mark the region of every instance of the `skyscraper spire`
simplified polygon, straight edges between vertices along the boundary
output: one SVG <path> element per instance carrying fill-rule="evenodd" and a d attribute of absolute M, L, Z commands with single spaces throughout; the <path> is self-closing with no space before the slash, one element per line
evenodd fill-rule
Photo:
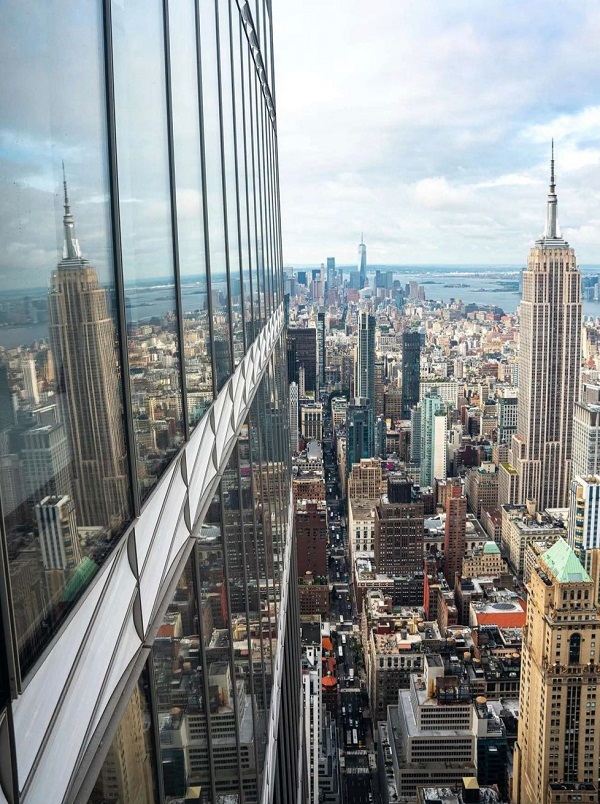
<path fill-rule="evenodd" d="M 65 168 L 63 160 L 62 164 L 63 174 L 64 202 L 64 215 L 63 219 L 64 231 L 64 244 L 63 259 L 71 260 L 74 259 L 81 259 L 81 253 L 77 239 L 75 235 L 74 220 L 70 208 L 68 196 Z"/>
<path fill-rule="evenodd" d="M 546 226 L 544 234 L 544 239 L 555 240 L 561 238 L 557 218 L 557 201 L 554 166 L 554 143 L 552 138 L 551 155 L 551 167 L 550 184 L 547 205 L 547 217 Z"/>

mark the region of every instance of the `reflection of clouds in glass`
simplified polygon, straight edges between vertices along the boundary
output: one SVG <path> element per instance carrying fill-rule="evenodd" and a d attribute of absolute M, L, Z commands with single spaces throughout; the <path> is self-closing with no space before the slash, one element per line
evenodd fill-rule
<path fill-rule="evenodd" d="M 108 278 L 106 252 L 109 230 L 105 213 L 99 214 L 97 204 L 89 205 L 90 198 L 106 202 L 105 154 L 98 149 L 104 138 L 103 76 L 100 67 L 102 57 L 100 9 L 90 5 L 53 2 L 41 5 L 26 0 L 18 5 L 18 12 L 5 16 L 0 34 L 0 69 L 11 78 L 0 85 L 0 106 L 3 111 L 4 126 L 0 131 L 0 276 L 3 289 L 43 287 L 62 250 L 61 159 L 66 163 L 79 236 L 86 254 L 94 263 L 103 282 Z M 68 42 L 68 47 L 55 47 L 57 40 Z"/>

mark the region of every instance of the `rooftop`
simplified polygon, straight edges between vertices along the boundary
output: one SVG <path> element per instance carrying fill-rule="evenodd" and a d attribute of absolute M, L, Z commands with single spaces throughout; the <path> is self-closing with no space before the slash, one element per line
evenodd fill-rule
<path fill-rule="evenodd" d="M 542 555 L 541 560 L 560 583 L 591 582 L 590 577 L 582 565 L 574 552 L 564 539 L 560 538 Z"/>

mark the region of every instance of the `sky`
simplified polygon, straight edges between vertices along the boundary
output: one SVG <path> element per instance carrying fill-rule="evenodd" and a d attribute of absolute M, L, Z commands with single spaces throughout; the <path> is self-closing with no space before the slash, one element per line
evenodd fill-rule
<path fill-rule="evenodd" d="M 341 266 L 356 263 L 358 242 L 363 231 L 370 264 L 525 264 L 529 249 L 544 230 L 551 141 L 554 137 L 560 226 L 582 264 L 600 264 L 600 4 L 593 0 L 342 0 L 279 0 L 273 3 L 275 70 L 284 264 L 319 264 L 332 255 Z"/>

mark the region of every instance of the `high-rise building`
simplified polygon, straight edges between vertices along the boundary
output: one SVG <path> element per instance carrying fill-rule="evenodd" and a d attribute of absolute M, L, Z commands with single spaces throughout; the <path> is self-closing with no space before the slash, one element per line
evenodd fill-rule
<path fill-rule="evenodd" d="M 21 804 L 118 801 L 124 804 L 171 804 L 175 801 L 278 803 L 302 801 L 302 689 L 297 570 L 291 489 L 289 391 L 280 231 L 271 3 L 189 2 L 165 3 L 155 0 L 81 0 L 74 15 L 71 4 L 53 1 L 32 32 L 30 10 L 10 0 L 0 9 L 0 29 L 9 46 L 13 92 L 2 92 L 4 136 L 0 161 L 3 245 L 0 261 L 2 319 L 18 325 L 0 328 L 0 645 L 0 798 Z M 302 330 L 297 338 L 292 381 L 315 393 L 317 355 L 316 330 Z"/>
<path fill-rule="evenodd" d="M 573 422 L 572 473 L 574 477 L 583 477 L 600 474 L 600 386 L 583 384 L 580 401 L 575 402 Z"/>
<path fill-rule="evenodd" d="M 367 313 L 361 312 L 358 319 L 358 330 L 357 355 L 355 369 L 356 374 L 355 381 L 355 396 L 368 400 L 370 405 L 374 406 L 375 394 L 375 318 Z"/>
<path fill-rule="evenodd" d="M 77 567 L 81 560 L 81 552 L 78 537 L 75 510 L 72 500 L 68 496 L 58 497 L 47 496 L 36 505 L 37 524 L 44 566 L 46 570 L 58 570 L 73 569 Z"/>
<path fill-rule="evenodd" d="M 366 246 L 363 235 L 361 232 L 361 241 L 358 247 L 358 263 L 359 285 L 359 289 L 364 288 L 367 280 L 366 269 L 367 271 L 367 259 Z"/>
<path fill-rule="evenodd" d="M 402 336 L 402 419 L 410 419 L 410 411 L 418 404 L 420 397 L 420 370 L 421 336 L 419 332 L 415 331 L 405 331 Z"/>
<path fill-rule="evenodd" d="M 367 400 L 356 399 L 354 404 L 349 406 L 347 410 L 347 473 L 351 471 L 353 464 L 358 463 L 361 459 L 373 457 L 374 453 L 374 430 L 373 411 Z"/>
<path fill-rule="evenodd" d="M 325 313 L 320 311 L 317 315 L 317 345 L 318 367 L 317 377 L 318 381 L 318 391 L 324 391 L 326 386 L 325 374 L 326 362 L 325 318 Z"/>
<path fill-rule="evenodd" d="M 440 396 L 433 390 L 424 397 L 421 404 L 421 434 L 420 438 L 421 456 L 420 460 L 421 466 L 421 485 L 433 487 L 435 479 L 445 479 L 447 463 L 447 419 L 445 406 Z"/>
<path fill-rule="evenodd" d="M 289 409 L 290 445 L 291 454 L 298 452 L 299 444 L 299 394 L 298 385 L 293 381 L 289 386 Z"/>
<path fill-rule="evenodd" d="M 446 502 L 446 516 L 444 536 L 444 573 L 446 580 L 452 589 L 455 585 L 455 573 L 461 574 L 463 558 L 466 550 L 466 535 L 467 501 L 466 497 L 462 496 L 462 489 L 459 483 L 450 487 Z"/>
<path fill-rule="evenodd" d="M 388 495 L 375 505 L 375 565 L 376 572 L 393 576 L 402 588 L 399 601 L 406 605 L 419 605 L 423 599 L 424 525 L 424 507 L 422 502 L 413 497 L 411 480 L 393 478 L 388 481 Z"/>
<path fill-rule="evenodd" d="M 317 394 L 318 371 L 318 360 L 317 331 L 313 328 L 290 328 L 287 332 L 287 338 L 288 348 L 294 356 L 295 364 L 294 373 L 290 380 L 296 382 L 300 389 L 302 385 L 299 374 L 304 374 L 304 393 L 313 397 Z"/>
<path fill-rule="evenodd" d="M 571 483 L 569 506 L 569 543 L 572 548 L 587 571 L 591 572 L 591 551 L 600 549 L 600 475 L 586 475 L 585 477 L 575 476 Z"/>
<path fill-rule="evenodd" d="M 307 441 L 312 440 L 321 441 L 323 434 L 323 406 L 320 404 L 301 405 L 301 429 L 302 437 Z"/>
<path fill-rule="evenodd" d="M 517 397 L 507 396 L 503 395 L 497 399 L 498 407 L 498 435 L 497 440 L 499 444 L 510 444 L 512 437 L 516 432 L 517 426 L 517 416 L 518 402 Z"/>
<path fill-rule="evenodd" d="M 519 486 L 518 502 L 522 504 L 528 499 L 534 499 L 538 510 L 566 506 L 571 470 L 574 404 L 578 398 L 581 354 L 581 276 L 576 264 L 575 252 L 561 236 L 557 218 L 557 200 L 554 171 L 554 156 L 553 152 L 545 232 L 530 251 L 527 268 L 523 273 L 523 294 L 520 310 L 519 388 L 516 432 L 512 439 L 510 464 L 517 470 Z"/>
<path fill-rule="evenodd" d="M 528 588 L 526 636 L 523 645 L 519 702 L 518 740 L 515 749 L 515 765 L 512 800 L 517 804 L 533 804 L 541 801 L 551 804 L 567 801 L 593 802 L 597 800 L 598 764 L 600 757 L 600 730 L 597 722 L 596 699 L 598 682 L 596 636 L 600 627 L 598 608 L 598 555 L 596 551 L 591 577 L 585 570 L 568 544 L 560 537 L 553 546 L 541 555 L 531 574 Z M 571 797 L 565 797 L 565 791 L 571 791 Z"/>

